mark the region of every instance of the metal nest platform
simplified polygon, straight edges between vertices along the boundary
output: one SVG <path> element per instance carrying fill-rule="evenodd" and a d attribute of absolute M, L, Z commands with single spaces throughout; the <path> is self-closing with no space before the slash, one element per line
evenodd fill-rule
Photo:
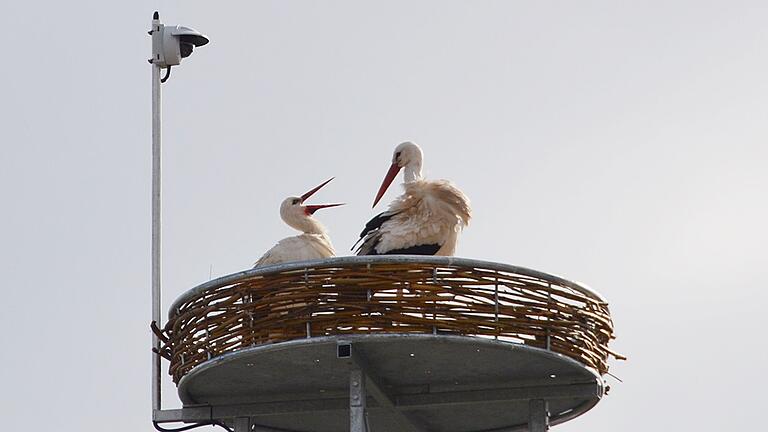
<path fill-rule="evenodd" d="M 172 305 L 167 325 L 155 331 L 164 343 L 158 353 L 171 362 L 169 369 L 185 407 L 181 410 L 155 411 L 155 422 L 223 422 L 239 431 L 353 432 L 402 431 L 495 432 L 519 430 L 546 430 L 548 422 L 556 424 L 578 416 L 593 407 L 603 395 L 602 374 L 607 373 L 608 345 L 614 334 L 606 300 L 583 285 L 537 271 L 502 264 L 449 257 L 399 256 L 368 256 L 290 263 L 243 271 L 205 283 L 185 293 Z"/>

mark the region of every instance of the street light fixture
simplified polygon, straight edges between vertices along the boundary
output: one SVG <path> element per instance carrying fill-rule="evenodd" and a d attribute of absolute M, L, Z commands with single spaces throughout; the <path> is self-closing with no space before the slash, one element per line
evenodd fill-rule
<path fill-rule="evenodd" d="M 170 68 L 181 64 L 182 59 L 190 56 L 195 47 L 206 45 L 210 41 L 206 36 L 191 28 L 182 26 L 165 26 L 160 22 L 159 13 L 155 10 L 152 20 L 152 26 L 149 33 L 152 38 L 152 57 L 148 60 L 152 67 L 152 253 L 152 282 L 151 286 L 152 300 L 152 323 L 161 328 L 161 232 L 160 228 L 161 216 L 161 86 L 170 76 Z M 153 417 L 161 408 L 161 358 L 159 354 L 160 342 L 157 336 L 153 334 L 152 380 L 151 385 Z M 161 79 L 159 74 L 164 67 L 167 71 L 165 77 Z"/>

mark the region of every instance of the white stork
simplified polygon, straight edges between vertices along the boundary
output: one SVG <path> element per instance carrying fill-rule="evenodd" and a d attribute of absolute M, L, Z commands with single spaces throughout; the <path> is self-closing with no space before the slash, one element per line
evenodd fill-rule
<path fill-rule="evenodd" d="M 299 197 L 288 197 L 280 205 L 280 216 L 286 224 L 302 232 L 300 235 L 284 238 L 269 250 L 255 263 L 254 267 L 258 267 L 285 262 L 326 258 L 335 256 L 335 252 L 329 237 L 323 225 L 312 216 L 315 211 L 324 208 L 339 206 L 344 204 L 303 205 L 304 201 L 333 179 L 333 177 Z"/>
<path fill-rule="evenodd" d="M 471 217 L 471 210 L 468 197 L 448 180 L 424 180 L 421 172 L 423 157 L 421 149 L 415 143 L 405 142 L 397 146 L 394 152 L 391 165 L 382 183 L 373 203 L 374 208 L 400 170 L 404 171 L 404 193 L 393 201 L 387 210 L 376 216 L 367 223 L 360 236 L 361 245 L 357 250 L 358 255 L 405 254 L 418 255 L 436 255 L 449 256 L 455 253 L 459 230 L 468 224 Z"/>

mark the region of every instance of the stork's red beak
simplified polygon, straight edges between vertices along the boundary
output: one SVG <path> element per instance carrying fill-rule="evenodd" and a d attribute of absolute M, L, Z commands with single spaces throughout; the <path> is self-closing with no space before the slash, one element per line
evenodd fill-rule
<path fill-rule="evenodd" d="M 312 205 L 310 205 L 304 206 L 306 214 L 311 215 L 316 211 L 320 209 L 339 206 L 344 205 L 344 203 L 336 203 L 332 204 Z"/>
<path fill-rule="evenodd" d="M 312 189 L 304 194 L 300 197 L 302 203 L 327 184 L 335 178 L 333 177 L 332 177 L 318 186 Z"/>
<path fill-rule="evenodd" d="M 401 169 L 396 162 L 393 162 L 388 171 L 381 185 L 373 203 L 373 207 L 375 207 L 395 178 L 400 170 Z"/>
<path fill-rule="evenodd" d="M 304 206 L 306 215 L 312 215 L 316 211 L 320 209 L 325 208 L 334 207 L 344 205 L 343 203 L 337 203 L 333 204 L 311 205 Z M 300 197 L 302 203 L 323 187 L 327 184 L 334 179 L 334 176 L 318 186 L 312 189 L 304 194 Z"/>

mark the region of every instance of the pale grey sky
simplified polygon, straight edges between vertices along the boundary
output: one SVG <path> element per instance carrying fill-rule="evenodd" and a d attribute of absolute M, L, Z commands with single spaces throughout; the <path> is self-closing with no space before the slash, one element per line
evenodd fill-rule
<path fill-rule="evenodd" d="M 346 251 L 372 212 L 369 206 L 396 143 L 412 139 L 424 148 L 426 176 L 453 179 L 472 200 L 476 217 L 461 238 L 458 255 L 530 267 L 586 283 L 610 299 L 618 336 L 613 347 L 631 360 L 611 363 L 622 384 L 608 378 L 612 391 L 593 411 L 556 429 L 574 432 L 672 430 L 718 431 L 756 429 L 765 399 L 767 352 L 764 333 L 768 281 L 767 234 L 768 3 L 761 1 L 295 1 L 242 2 L 160 1 L 4 2 L 0 19 L 5 40 L 0 78 L 0 197 L 0 264 L 4 278 L 0 407 L 3 431 L 45 427 L 63 431 L 150 431 L 149 373 L 150 81 L 148 29 L 152 11 L 158 8 L 165 23 L 190 25 L 213 39 L 178 68 L 164 88 L 164 304 L 213 274 L 221 275 L 249 267 L 276 240 L 292 233 L 278 218 L 279 201 L 336 175 L 317 200 L 344 201 L 350 205 L 320 214 L 340 252 Z M 166 380 L 164 406 L 178 405 L 171 382 Z"/>

